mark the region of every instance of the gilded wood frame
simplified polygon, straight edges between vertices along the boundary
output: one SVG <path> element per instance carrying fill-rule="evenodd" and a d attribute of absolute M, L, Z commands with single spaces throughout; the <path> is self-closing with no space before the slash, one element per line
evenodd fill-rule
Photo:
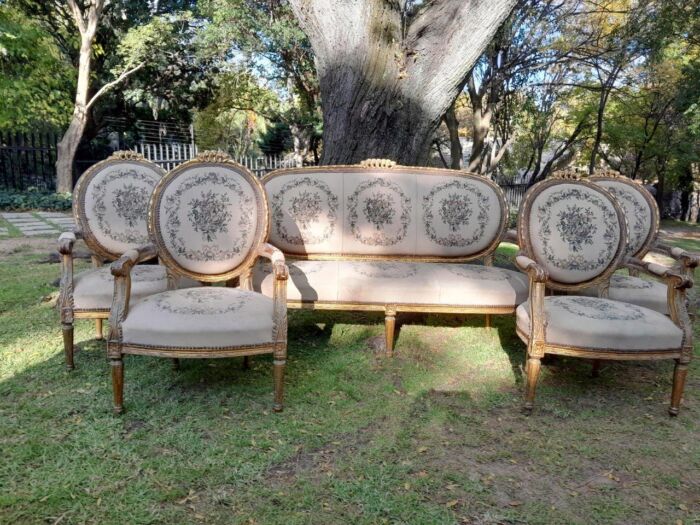
<path fill-rule="evenodd" d="M 149 210 L 149 230 L 154 243 L 128 252 L 112 264 L 111 270 L 115 278 L 115 293 L 110 315 L 110 327 L 108 343 L 108 354 L 111 363 L 114 404 L 114 411 L 118 414 L 123 412 L 124 355 L 144 355 L 173 358 L 177 363 L 180 358 L 224 358 L 265 354 L 273 354 L 274 401 L 273 410 L 279 412 L 283 407 L 283 382 L 287 353 L 287 320 L 286 287 L 288 272 L 282 252 L 265 242 L 268 230 L 268 208 L 264 189 L 257 179 L 244 167 L 232 161 L 224 152 L 203 152 L 195 159 L 170 172 L 158 185 L 150 201 Z M 248 273 L 258 257 L 268 258 L 272 262 L 275 279 L 273 294 L 273 327 L 270 344 L 246 345 L 223 347 L 180 347 L 131 344 L 123 341 L 122 324 L 128 318 L 131 282 L 130 271 L 135 264 L 156 254 L 168 270 L 169 275 L 173 273 L 190 277 L 203 282 L 227 282 L 239 275 Z M 180 173 L 193 166 L 224 166 L 228 169 L 235 167 L 234 171 L 250 182 L 256 197 L 258 221 L 255 239 L 243 261 L 230 270 L 216 274 L 201 274 L 185 270 L 170 256 L 158 229 L 157 212 L 163 191 Z M 251 290 L 244 282 L 243 288 Z"/>
<path fill-rule="evenodd" d="M 58 248 L 62 261 L 62 270 L 59 299 L 57 303 L 61 319 L 66 366 L 69 371 L 74 369 L 74 358 L 73 325 L 75 319 L 95 319 L 96 339 L 103 339 L 103 321 L 109 317 L 110 308 L 75 309 L 73 293 L 73 244 L 79 239 L 83 239 L 91 252 L 93 268 L 101 267 L 105 260 L 110 261 L 116 260 L 121 254 L 112 252 L 99 242 L 90 228 L 85 211 L 85 200 L 89 183 L 104 169 L 111 166 L 137 164 L 151 169 L 161 177 L 165 175 L 165 171 L 157 165 L 145 159 L 141 154 L 130 151 L 117 151 L 108 158 L 90 167 L 79 179 L 74 190 L 72 212 L 76 227 L 73 233 L 67 232 L 59 237 Z"/>
<path fill-rule="evenodd" d="M 530 205 L 521 207 L 518 232 L 521 246 L 525 248 L 516 258 L 516 265 L 529 276 L 530 284 L 529 311 L 530 327 L 529 334 L 516 327 L 516 333 L 527 346 L 525 399 L 524 410 L 529 413 L 533 408 L 537 382 L 541 366 L 541 359 L 547 354 L 581 357 L 594 360 L 594 374 L 599 360 L 649 360 L 672 359 L 676 361 L 669 413 L 673 416 L 678 414 L 689 363 L 692 355 L 692 327 L 687 310 L 686 290 L 694 284 L 687 277 L 663 266 L 644 262 L 635 258 L 627 258 L 623 265 L 632 270 L 646 273 L 665 282 L 667 286 L 667 297 L 671 320 L 681 329 L 683 336 L 681 346 L 676 348 L 648 350 L 640 349 L 591 348 L 547 343 L 546 336 L 548 322 L 545 312 L 546 287 L 554 288 L 558 283 L 551 280 L 546 269 L 534 258 L 527 227 L 520 227 L 528 224 L 532 201 L 544 189 L 556 184 L 571 183 L 568 179 L 552 179 L 533 186 L 524 199 Z M 626 223 L 621 207 L 612 194 L 599 187 L 616 209 L 620 220 L 621 231 L 625 231 Z M 575 291 L 599 282 L 604 278 L 609 268 L 593 280 L 564 288 L 569 291 Z M 619 248 L 623 250 L 626 246 L 624 235 L 620 239 Z M 591 186 L 590 182 L 577 180 L 573 183 Z M 618 266 L 612 263 L 613 270 Z"/>
<path fill-rule="evenodd" d="M 478 180 L 493 189 L 499 202 L 501 211 L 500 222 L 493 241 L 483 250 L 468 256 L 425 256 L 329 253 L 325 254 L 312 254 L 285 252 L 291 261 L 314 260 L 326 261 L 331 260 L 425 262 L 443 262 L 462 263 L 483 259 L 486 266 L 493 266 L 493 254 L 498 247 L 508 236 L 506 229 L 509 216 L 509 208 L 503 190 L 493 181 L 475 173 L 439 168 L 402 166 L 386 159 L 368 159 L 356 165 L 338 165 L 280 169 L 270 173 L 261 179 L 263 186 L 269 181 L 280 176 L 318 172 L 325 173 L 358 173 L 369 172 L 389 175 L 398 170 L 404 173 L 411 173 L 429 176 L 436 175 Z M 491 327 L 491 315 L 502 315 L 514 313 L 516 307 L 480 306 L 463 307 L 442 305 L 430 305 L 392 302 L 380 303 L 328 301 L 301 301 L 291 300 L 287 302 L 288 308 L 319 310 L 348 311 L 385 311 L 385 342 L 387 355 L 393 355 L 396 316 L 398 312 L 415 313 L 463 314 L 486 314 L 486 327 Z"/>

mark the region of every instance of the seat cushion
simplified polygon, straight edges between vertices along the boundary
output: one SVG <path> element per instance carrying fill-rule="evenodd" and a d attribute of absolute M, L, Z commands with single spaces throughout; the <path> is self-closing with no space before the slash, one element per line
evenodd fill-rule
<path fill-rule="evenodd" d="M 309 302 L 342 302 L 384 304 L 423 304 L 471 307 L 475 306 L 514 307 L 527 299 L 528 283 L 525 275 L 502 268 L 463 264 L 443 263 L 417 263 L 397 261 L 289 261 L 290 276 L 287 293 L 289 300 Z M 273 287 L 273 279 L 269 263 L 259 263 L 254 273 L 254 288 L 271 297 Z"/>
<path fill-rule="evenodd" d="M 202 287 L 187 289 L 173 290 L 155 294 L 133 304 L 126 319 L 122 325 L 123 340 L 125 344 L 145 346 L 198 348 L 217 348 L 243 346 L 272 343 L 273 337 L 273 301 L 261 294 L 235 288 L 213 287 Z"/>
<path fill-rule="evenodd" d="M 623 351 L 628 350 L 676 350 L 681 347 L 683 336 L 682 331 L 667 317 L 658 312 L 639 306 L 608 299 L 579 296 L 556 296 L 545 298 L 544 308 L 547 322 L 546 333 L 546 343 L 581 348 L 615 350 Z M 530 310 L 528 301 L 518 307 L 516 313 L 517 328 L 521 333 L 530 334 Z"/>
<path fill-rule="evenodd" d="M 614 274 L 611 279 L 609 290 L 609 298 L 620 301 L 633 304 L 654 310 L 665 315 L 669 315 L 667 293 L 667 286 L 661 282 L 645 280 L 641 278 L 624 275 Z M 598 297 L 598 286 L 585 289 L 581 294 L 583 295 Z"/>
<path fill-rule="evenodd" d="M 109 265 L 76 274 L 74 278 L 74 309 L 79 310 L 109 310 L 112 304 L 114 288 L 114 280 Z M 132 281 L 131 286 L 131 303 L 150 295 L 167 290 L 167 277 L 165 267 L 160 265 L 136 265 L 131 272 Z"/>

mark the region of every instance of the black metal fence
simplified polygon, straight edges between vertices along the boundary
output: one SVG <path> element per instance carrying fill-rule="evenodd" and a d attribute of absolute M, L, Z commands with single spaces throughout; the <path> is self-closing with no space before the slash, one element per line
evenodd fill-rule
<path fill-rule="evenodd" d="M 0 188 L 24 190 L 33 187 L 43 190 L 55 190 L 55 166 L 58 137 L 52 133 L 7 133 L 0 133 Z"/>

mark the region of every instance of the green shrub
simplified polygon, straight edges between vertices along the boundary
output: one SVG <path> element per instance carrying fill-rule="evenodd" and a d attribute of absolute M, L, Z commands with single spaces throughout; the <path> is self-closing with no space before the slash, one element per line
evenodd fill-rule
<path fill-rule="evenodd" d="M 6 190 L 0 189 L 0 210 L 7 211 L 25 211 L 29 210 L 50 211 L 66 211 L 71 209 L 72 203 L 72 197 L 70 193 L 55 193 L 37 190 L 36 188 L 30 188 L 24 191 L 14 190 Z"/>

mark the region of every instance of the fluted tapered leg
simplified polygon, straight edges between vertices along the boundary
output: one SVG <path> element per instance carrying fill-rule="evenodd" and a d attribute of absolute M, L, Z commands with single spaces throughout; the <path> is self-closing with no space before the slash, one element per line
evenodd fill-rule
<path fill-rule="evenodd" d="M 74 331 L 73 324 L 63 323 L 62 328 L 66 366 L 69 371 L 74 369 Z"/>
<path fill-rule="evenodd" d="M 284 372 L 286 364 L 286 360 L 279 360 L 275 359 L 273 367 L 274 385 L 274 401 L 273 410 L 280 413 L 283 409 L 284 385 Z"/>
<path fill-rule="evenodd" d="M 124 372 L 123 367 L 123 361 L 120 357 L 111 359 L 112 375 L 114 406 L 114 410 L 115 414 L 120 414 L 124 412 L 123 401 Z"/>
<path fill-rule="evenodd" d="M 679 412 L 681 402 L 683 393 L 688 370 L 688 364 L 682 364 L 678 361 L 676 361 L 675 370 L 674 368 L 673 385 L 671 399 L 671 403 L 669 409 L 669 414 L 672 416 L 677 416 Z"/>
<path fill-rule="evenodd" d="M 537 383 L 541 367 L 541 359 L 539 358 L 529 357 L 526 369 L 526 385 L 524 409 L 527 413 L 531 412 L 534 406 L 534 401 Z"/>
<path fill-rule="evenodd" d="M 102 340 L 103 338 L 103 319 L 99 318 L 101 319 L 95 319 L 95 336 L 97 340 Z"/>

